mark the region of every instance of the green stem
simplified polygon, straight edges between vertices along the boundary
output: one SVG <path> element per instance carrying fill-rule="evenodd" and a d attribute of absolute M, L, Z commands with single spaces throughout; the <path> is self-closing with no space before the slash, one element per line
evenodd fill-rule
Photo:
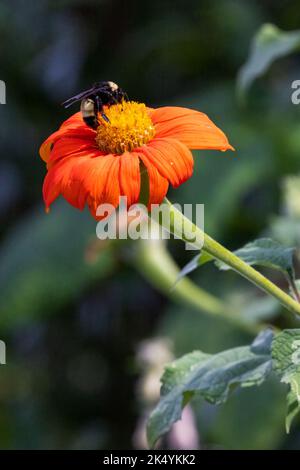
<path fill-rule="evenodd" d="M 179 238 L 190 243 L 190 239 L 203 240 L 203 246 L 199 241 L 195 241 L 194 245 L 195 247 L 208 253 L 214 258 L 223 262 L 229 266 L 235 271 L 247 279 L 258 287 L 278 300 L 286 309 L 295 314 L 300 316 L 300 304 L 274 284 L 264 276 L 227 249 L 206 234 L 198 227 L 193 224 L 177 209 L 165 198 L 165 205 L 169 211 L 169 221 L 164 227 L 164 216 L 161 222 L 162 226 Z M 189 233 L 186 233 L 186 226 L 190 227 Z M 185 226 L 185 232 L 181 229 Z"/>

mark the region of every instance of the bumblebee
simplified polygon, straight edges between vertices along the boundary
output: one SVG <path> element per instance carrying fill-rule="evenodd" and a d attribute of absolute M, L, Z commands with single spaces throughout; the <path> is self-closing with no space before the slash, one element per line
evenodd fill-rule
<path fill-rule="evenodd" d="M 101 81 L 95 83 L 91 88 L 76 95 L 63 102 L 62 105 L 66 108 L 81 100 L 80 108 L 83 119 L 88 126 L 95 129 L 99 126 L 98 117 L 99 112 L 106 122 L 110 122 L 103 110 L 104 105 L 109 106 L 116 103 L 119 103 L 124 100 L 128 100 L 127 94 L 115 83 L 111 81 Z"/>

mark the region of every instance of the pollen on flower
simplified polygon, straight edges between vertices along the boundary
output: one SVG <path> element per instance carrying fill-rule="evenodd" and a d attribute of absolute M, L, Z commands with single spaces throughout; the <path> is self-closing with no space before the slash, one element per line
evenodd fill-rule
<path fill-rule="evenodd" d="M 115 104 L 105 108 L 105 113 L 109 120 L 108 123 L 99 115 L 99 125 L 96 131 L 97 132 L 96 141 L 100 150 L 106 153 L 112 153 L 121 154 L 127 151 L 131 151 L 145 144 L 155 136 L 155 129 L 150 117 L 144 104 L 131 101 L 128 102 L 124 101 L 121 103 Z"/>

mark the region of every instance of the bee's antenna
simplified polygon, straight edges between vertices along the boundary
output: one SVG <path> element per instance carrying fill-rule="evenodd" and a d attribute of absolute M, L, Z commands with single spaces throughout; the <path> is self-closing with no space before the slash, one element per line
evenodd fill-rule
<path fill-rule="evenodd" d="M 77 97 L 79 96 L 76 96 L 72 97 L 68 99 L 61 103 L 61 105 L 65 107 L 66 108 L 70 107 L 72 105 L 76 102 L 80 100 L 81 99 Z"/>

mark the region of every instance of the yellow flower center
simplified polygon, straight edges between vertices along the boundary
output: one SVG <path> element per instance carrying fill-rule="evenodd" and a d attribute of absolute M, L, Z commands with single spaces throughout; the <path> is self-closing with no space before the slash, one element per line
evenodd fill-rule
<path fill-rule="evenodd" d="M 100 150 L 109 153 L 114 153 L 121 154 L 127 151 L 131 151 L 145 144 L 154 137 L 155 129 L 150 117 L 144 104 L 130 101 L 112 105 L 103 109 L 110 122 L 106 122 L 99 114 L 99 125 L 96 131 L 97 132 L 96 141 Z"/>

